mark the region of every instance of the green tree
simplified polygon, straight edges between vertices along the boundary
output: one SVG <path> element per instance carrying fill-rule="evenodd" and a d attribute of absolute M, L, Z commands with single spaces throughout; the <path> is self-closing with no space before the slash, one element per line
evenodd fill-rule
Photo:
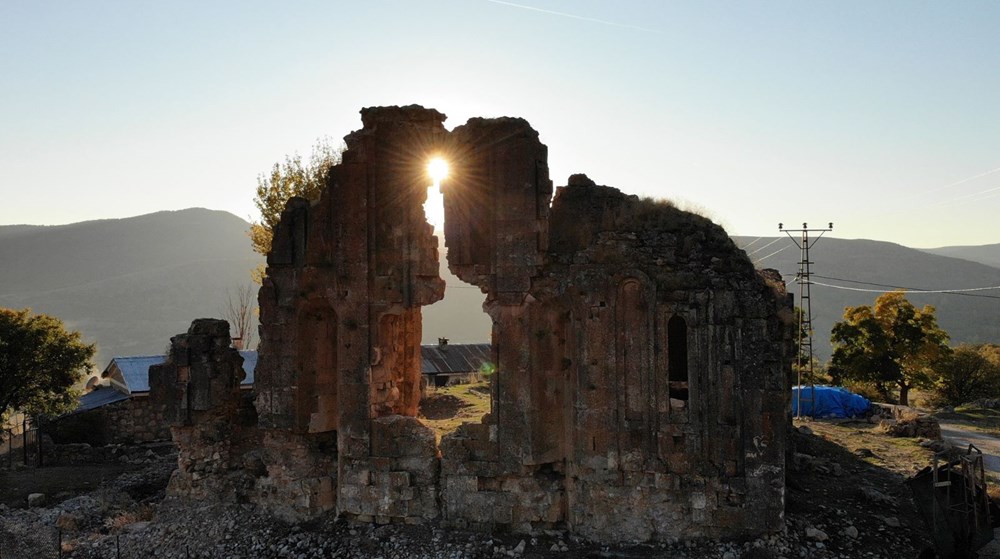
<path fill-rule="evenodd" d="M 948 335 L 938 327 L 933 307 L 929 306 L 917 309 L 908 301 L 901 290 L 880 295 L 873 306 L 864 305 L 845 309 L 844 321 L 834 324 L 831 339 L 834 349 L 829 370 L 831 377 L 838 383 L 849 380 L 871 383 L 883 398 L 891 400 L 891 388 L 898 389 L 898 403 L 908 405 L 909 390 L 915 387 L 931 386 L 933 367 L 949 354 Z"/>
<path fill-rule="evenodd" d="M 311 200 L 317 200 L 326 184 L 330 169 L 339 163 L 344 149 L 343 145 L 334 146 L 329 138 L 320 138 L 313 148 L 309 161 L 304 163 L 300 155 L 286 156 L 284 162 L 275 163 L 270 172 L 259 175 L 254 202 L 261 215 L 261 221 L 252 223 L 249 233 L 254 251 L 266 256 L 270 252 L 274 229 L 278 223 L 286 203 L 292 196 L 299 196 Z"/>
<path fill-rule="evenodd" d="M 962 344 L 935 367 L 934 384 L 936 402 L 955 406 L 982 398 L 995 397 L 1000 391 L 1000 346 L 991 344 L 975 345 Z"/>
<path fill-rule="evenodd" d="M 43 314 L 36 315 L 27 310 L 0 309 L 0 418 L 12 411 L 17 410 L 34 415 L 53 415 L 72 410 L 78 394 L 71 388 L 91 369 L 91 360 L 95 352 L 95 345 L 84 344 L 79 333 L 67 331 L 59 319 Z"/>

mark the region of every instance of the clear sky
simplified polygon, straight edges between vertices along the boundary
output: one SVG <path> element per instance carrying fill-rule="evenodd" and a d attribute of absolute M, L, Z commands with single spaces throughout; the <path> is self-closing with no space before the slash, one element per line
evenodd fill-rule
<path fill-rule="evenodd" d="M 256 218 L 252 200 L 257 175 L 291 152 L 307 155 L 318 137 L 340 138 L 361 125 L 358 111 L 363 106 L 417 103 L 443 111 L 451 128 L 474 116 L 522 116 L 534 125 L 549 148 L 551 176 L 558 187 L 577 171 L 630 193 L 668 198 L 701 210 L 736 235 L 776 235 L 779 220 L 789 225 L 835 223 L 835 237 L 882 239 L 916 247 L 1000 243 L 1000 2 L 843 1 L 807 2 L 517 0 L 363 1 L 15 1 L 0 1 L 0 224 L 57 224 L 194 207 L 226 210 L 245 218 Z"/>

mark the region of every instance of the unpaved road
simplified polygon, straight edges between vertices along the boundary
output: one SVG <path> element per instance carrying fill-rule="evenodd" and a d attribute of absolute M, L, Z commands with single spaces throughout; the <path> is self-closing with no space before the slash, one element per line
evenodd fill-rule
<path fill-rule="evenodd" d="M 967 448 L 970 443 L 983 452 L 985 470 L 1000 474 L 1000 439 L 992 435 L 978 431 L 971 427 L 959 423 L 941 422 L 940 425 L 942 437 L 948 442 L 960 448 Z"/>

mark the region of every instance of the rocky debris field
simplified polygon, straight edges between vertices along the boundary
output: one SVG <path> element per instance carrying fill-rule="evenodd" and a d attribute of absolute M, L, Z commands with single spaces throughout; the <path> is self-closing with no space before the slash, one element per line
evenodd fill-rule
<path fill-rule="evenodd" d="M 164 489 L 173 465 L 171 456 L 160 457 L 87 491 L 37 507 L 0 505 L 0 556 L 4 559 L 58 557 L 60 537 L 62 557 L 77 558 L 343 558 L 436 558 L 571 557 L 618 558 L 645 557 L 745 559 L 844 558 L 913 558 L 930 543 L 903 481 L 921 455 L 929 459 L 931 452 L 914 440 L 891 439 L 864 425 L 815 423 L 795 431 L 795 449 L 789 473 L 785 532 L 746 541 L 694 541 L 624 546 L 600 546 L 559 531 L 547 531 L 533 536 L 484 534 L 442 529 L 435 525 L 375 525 L 351 523 L 332 515 L 304 524 L 292 525 L 268 516 L 252 505 L 188 503 L 164 497 Z M 860 442 L 865 448 L 850 448 Z"/>

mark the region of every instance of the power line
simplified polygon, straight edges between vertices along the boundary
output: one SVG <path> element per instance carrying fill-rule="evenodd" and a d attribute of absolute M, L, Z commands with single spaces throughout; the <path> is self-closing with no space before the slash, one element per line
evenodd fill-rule
<path fill-rule="evenodd" d="M 481 289 L 477 286 L 471 285 L 460 285 L 446 284 L 446 288 L 467 289 Z"/>
<path fill-rule="evenodd" d="M 746 250 L 753 245 L 759 241 L 765 237 L 762 237 L 762 236 L 757 238 L 745 245 L 739 248 L 745 251 Z"/>
<path fill-rule="evenodd" d="M 995 286 L 971 288 L 941 289 L 932 290 L 896 285 L 885 284 L 825 276 L 814 274 L 815 277 L 837 281 L 841 281 L 884 288 L 888 289 L 869 289 L 835 285 L 812 281 L 813 284 L 837 289 L 860 292 L 883 293 L 888 290 L 896 290 L 901 289 L 911 293 L 922 294 L 948 294 L 983 298 L 1000 299 L 999 295 L 989 295 L 973 293 L 975 292 L 1000 289 L 1000 286 Z M 796 279 L 792 281 L 798 281 L 797 277 Z"/>
<path fill-rule="evenodd" d="M 752 262 L 755 266 L 759 263 L 766 259 L 779 253 L 794 245 L 786 245 L 786 246 L 756 260 Z"/>
<path fill-rule="evenodd" d="M 781 239 L 780 237 L 776 238 L 776 239 L 752 252 L 747 254 L 747 256 L 751 256 L 755 254 L 780 241 Z"/>

